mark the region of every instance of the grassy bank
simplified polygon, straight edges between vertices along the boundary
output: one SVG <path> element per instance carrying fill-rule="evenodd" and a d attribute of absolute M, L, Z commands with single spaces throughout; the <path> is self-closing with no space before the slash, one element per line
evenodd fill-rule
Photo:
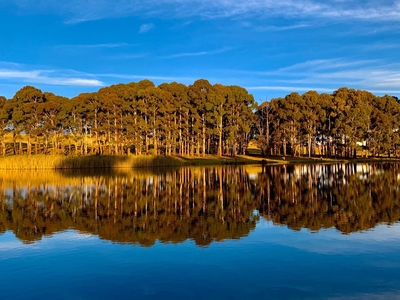
<path fill-rule="evenodd" d="M 20 155 L 16 156 L 7 156 L 0 159 L 0 169 L 7 170 L 29 170 L 52 169 L 84 169 L 109 168 L 113 169 L 124 168 L 151 167 L 182 166 L 220 165 L 229 164 L 257 164 L 262 162 L 262 158 L 248 156 L 226 157 L 221 157 L 210 155 L 203 157 L 162 156 L 142 155 L 144 156 L 67 156 L 57 155 Z M 264 160 L 268 163 L 279 163 L 279 161 L 272 159 Z"/>
<path fill-rule="evenodd" d="M 51 155 L 22 155 L 20 156 L 9 156 L 0 158 L 0 169 L 11 170 L 21 170 L 58 169 L 85 169 L 108 168 L 123 168 L 146 167 L 171 166 L 184 165 L 187 163 L 183 160 L 175 157 L 153 156 L 73 156 Z"/>
<path fill-rule="evenodd" d="M 214 155 L 209 155 L 202 157 L 192 156 L 194 157 L 180 156 L 154 156 L 150 155 L 136 156 L 74 156 L 52 155 L 18 155 L 16 156 L 8 156 L 0 158 L 0 169 L 5 170 L 34 170 L 51 169 L 55 170 L 60 169 L 95 169 L 99 168 L 106 169 L 113 169 L 151 167 L 184 166 L 231 165 L 258 164 L 315 164 L 350 163 L 396 162 L 400 162 L 400 159 L 374 158 L 364 158 L 344 160 L 340 160 L 321 158 L 291 157 L 274 157 L 246 156 L 242 155 L 234 157 L 225 156 L 221 157 Z"/>

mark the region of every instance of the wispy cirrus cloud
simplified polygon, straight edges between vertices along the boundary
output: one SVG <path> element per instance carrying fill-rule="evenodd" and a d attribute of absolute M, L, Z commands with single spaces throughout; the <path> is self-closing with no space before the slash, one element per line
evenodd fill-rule
<path fill-rule="evenodd" d="M 12 62 L 4 61 L 0 61 L 0 67 L 20 67 L 21 65 L 20 63 Z"/>
<path fill-rule="evenodd" d="M 78 72 L 71 70 L 61 70 L 39 69 L 30 69 L 29 66 L 15 65 L 15 68 L 11 68 L 8 62 L 2 62 L 0 65 L 0 80 L 8 83 L 31 84 L 61 85 L 68 86 L 82 86 L 91 87 L 102 86 L 105 84 L 93 76 L 85 73 Z"/>
<path fill-rule="evenodd" d="M 173 58 L 188 57 L 195 56 L 214 55 L 226 52 L 232 49 L 227 47 L 225 48 L 207 51 L 189 52 L 184 52 L 167 55 L 166 55 L 161 58 L 169 58 L 167 59 Z"/>
<path fill-rule="evenodd" d="M 242 23 L 241 21 L 241 26 L 246 29 L 249 29 L 258 32 L 277 32 L 295 30 L 309 27 L 313 26 L 317 26 L 315 24 L 302 22 L 282 26 L 282 25 L 279 26 L 271 24 L 264 24 L 264 21 L 259 24 L 255 24 L 254 22 L 250 21 L 243 21 Z M 256 23 L 260 23 L 261 22 L 256 22 Z"/>
<path fill-rule="evenodd" d="M 146 24 L 142 24 L 139 29 L 139 33 L 145 33 L 151 30 L 155 27 L 153 23 L 150 23 Z"/>
<path fill-rule="evenodd" d="M 263 84 L 248 86 L 247 89 L 255 91 L 297 91 L 302 92 L 310 90 L 316 90 L 322 92 L 330 92 L 340 87 L 345 86 L 360 89 L 364 89 L 379 94 L 400 94 L 400 63 L 389 63 L 383 60 L 353 60 L 341 58 L 335 59 L 321 59 L 311 60 L 278 69 L 274 71 L 257 72 L 245 71 L 244 73 L 255 78 L 257 82 L 268 82 L 268 84 Z"/>
<path fill-rule="evenodd" d="M 324 92 L 330 92 L 334 90 L 331 88 L 324 88 L 313 86 L 315 87 L 303 86 L 287 86 L 283 85 L 279 86 L 274 86 L 266 85 L 264 86 L 251 86 L 246 88 L 250 91 L 284 91 L 289 92 L 298 91 L 304 92 L 312 90 L 316 90 Z"/>
<path fill-rule="evenodd" d="M 112 18 L 135 15 L 143 15 L 167 18 L 190 18 L 194 17 L 209 18 L 218 18 L 237 17 L 244 18 L 257 16 L 265 19 L 272 16 L 281 16 L 300 19 L 317 18 L 328 18 L 336 20 L 350 20 L 348 19 L 391 21 L 400 21 L 400 0 L 385 0 L 377 2 L 373 0 L 334 1 L 312 0 L 284 0 L 280 1 L 270 0 L 254 0 L 246 1 L 224 0 L 165 0 L 161 1 L 151 0 L 146 1 L 132 0 L 105 0 L 89 1 L 73 0 L 61 2 L 57 0 L 13 0 L 11 3 L 26 11 L 33 12 L 51 12 L 65 16 L 70 23 L 75 23 L 106 18 Z"/>
<path fill-rule="evenodd" d="M 59 48 L 78 49 L 83 49 L 110 48 L 117 48 L 131 46 L 133 45 L 126 43 L 101 43 L 99 44 L 72 44 L 58 45 L 54 47 Z"/>
<path fill-rule="evenodd" d="M 116 55 L 110 56 L 108 56 L 108 58 L 118 60 L 123 60 L 136 59 L 143 58 L 149 55 L 147 54 L 149 53 L 125 53 Z"/>
<path fill-rule="evenodd" d="M 281 68 L 273 73 L 283 73 L 292 72 L 293 75 L 295 71 L 301 72 L 300 74 L 304 72 L 304 70 L 308 70 L 310 72 L 319 72 L 323 70 L 329 70 L 343 68 L 351 68 L 357 66 L 363 66 L 368 65 L 375 64 L 379 62 L 379 60 L 348 60 L 340 58 L 336 58 L 332 59 L 320 59 L 310 60 L 292 65 L 290 66 Z"/>
<path fill-rule="evenodd" d="M 96 74 L 96 76 L 103 78 L 115 78 L 129 80 L 141 80 L 146 79 L 158 81 L 171 81 L 188 82 L 192 82 L 198 78 L 189 77 L 183 76 L 157 75 L 129 74 L 123 74 L 107 73 L 103 73 L 101 74 Z"/>

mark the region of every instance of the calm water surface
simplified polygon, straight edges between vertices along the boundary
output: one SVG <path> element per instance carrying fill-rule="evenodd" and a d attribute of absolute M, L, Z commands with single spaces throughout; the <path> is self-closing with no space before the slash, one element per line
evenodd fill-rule
<path fill-rule="evenodd" d="M 132 172 L 102 173 L 3 172 L 0 177 L 0 299 L 173 299 L 177 298 L 196 299 L 400 299 L 400 164 L 360 165 L 333 165 L 253 167 L 223 167 L 146 170 Z"/>

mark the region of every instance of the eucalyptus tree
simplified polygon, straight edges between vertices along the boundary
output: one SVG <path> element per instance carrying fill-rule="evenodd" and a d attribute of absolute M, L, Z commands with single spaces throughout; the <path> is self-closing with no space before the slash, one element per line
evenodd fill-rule
<path fill-rule="evenodd" d="M 262 150 L 262 155 L 267 154 L 267 155 L 271 154 L 271 134 L 272 122 L 274 118 L 274 114 L 272 112 L 272 107 L 270 101 L 266 101 L 260 104 L 257 109 L 255 113 L 255 121 L 254 126 L 257 133 L 257 146 Z"/>
<path fill-rule="evenodd" d="M 371 121 L 371 125 L 369 130 L 368 143 L 373 156 L 377 154 L 386 153 L 390 157 L 393 151 L 397 156 L 396 150 L 396 146 L 399 142 L 399 135 L 398 131 L 400 127 L 400 106 L 394 97 L 386 95 L 382 97 L 376 97 L 372 103 Z"/>
<path fill-rule="evenodd" d="M 352 154 L 356 158 L 356 151 L 360 143 L 364 143 L 367 137 L 367 132 L 370 126 L 370 116 L 372 109 L 371 103 L 374 97 L 371 93 L 368 92 L 345 88 L 341 88 L 334 92 L 333 95 L 334 102 L 344 104 L 342 112 L 337 115 L 333 131 L 343 142 L 346 157 L 348 157 Z"/>
<path fill-rule="evenodd" d="M 226 120 L 225 125 L 227 137 L 226 144 L 228 151 L 232 155 L 237 155 L 239 152 L 244 154 L 247 148 L 248 143 L 251 137 L 251 129 L 255 118 L 253 110 L 256 110 L 256 104 L 252 95 L 244 88 L 237 86 L 229 86 L 232 96 L 227 98 L 226 107 Z"/>
<path fill-rule="evenodd" d="M 309 92 L 302 94 L 301 120 L 301 126 L 306 136 L 307 140 L 307 151 L 308 157 L 311 157 L 317 139 L 322 140 L 321 137 L 322 125 L 326 118 L 326 112 L 324 109 L 323 103 L 321 103 L 319 94 L 315 91 L 309 91 Z"/>
<path fill-rule="evenodd" d="M 158 106 L 157 113 L 157 119 L 155 123 L 156 127 L 156 132 L 159 143 L 159 154 L 169 155 L 176 154 L 176 150 L 179 146 L 178 139 L 178 132 L 179 132 L 177 112 L 178 108 L 175 102 L 176 98 L 172 94 L 171 92 L 164 90 L 160 88 L 157 88 L 159 96 L 157 106 Z"/>
<path fill-rule="evenodd" d="M 98 95 L 101 106 L 102 118 L 100 119 L 101 123 L 100 124 L 102 131 L 106 134 L 105 144 L 108 145 L 108 149 L 109 153 L 122 154 L 123 150 L 123 132 L 124 102 L 122 98 L 118 94 L 118 87 L 113 86 L 103 88 L 98 91 Z M 100 145 L 100 142 L 97 137 L 97 144 Z M 96 137 L 98 136 L 97 131 L 96 129 Z"/>
<path fill-rule="evenodd" d="M 5 156 L 7 151 L 6 146 L 5 137 L 9 130 L 8 129 L 9 121 L 10 117 L 7 111 L 7 107 L 6 104 L 7 100 L 4 96 L 0 96 L 0 145 L 1 149 L 0 149 L 3 156 Z"/>
<path fill-rule="evenodd" d="M 292 156 L 296 156 L 299 152 L 300 140 L 300 129 L 302 114 L 301 108 L 304 107 L 304 102 L 301 96 L 298 93 L 294 92 L 283 98 L 278 98 L 271 101 L 272 110 L 276 116 L 274 124 L 274 140 L 279 141 L 282 145 L 283 151 L 283 155 L 287 155 L 287 145 L 290 145 L 290 152 Z"/>
<path fill-rule="evenodd" d="M 172 124 L 170 116 L 173 115 L 173 110 L 170 105 L 172 96 L 172 94 L 157 87 L 148 87 L 141 91 L 141 95 L 142 99 L 146 99 L 146 108 L 148 120 L 147 122 L 148 126 L 148 135 L 152 138 L 154 153 L 158 154 L 160 139 L 160 135 L 161 127 L 163 127 L 169 137 L 169 143 L 171 143 L 171 136 L 170 131 Z M 164 138 L 165 141 L 165 135 Z"/>
<path fill-rule="evenodd" d="M 87 155 L 90 150 L 98 151 L 99 114 L 101 110 L 101 103 L 97 93 L 82 93 L 72 99 L 73 111 L 72 116 L 75 122 L 79 122 L 74 124 L 75 140 L 75 142 L 79 142 L 82 155 Z M 93 148 L 93 135 L 92 137 L 93 132 L 95 136 L 94 141 L 95 147 Z M 90 144 L 92 147 L 91 149 L 89 148 Z"/>
<path fill-rule="evenodd" d="M 191 137 L 189 132 L 190 128 L 190 104 L 188 96 L 188 88 L 183 84 L 173 82 L 171 83 L 164 83 L 158 86 L 161 89 L 170 92 L 173 98 L 173 103 L 170 104 L 175 106 L 175 112 L 176 118 L 174 119 L 177 124 L 177 132 L 172 132 L 174 136 L 177 135 L 178 145 L 178 154 L 185 155 L 189 154 L 189 150 L 190 140 Z"/>
<path fill-rule="evenodd" d="M 112 86 L 114 93 L 118 96 L 117 103 L 120 107 L 120 135 L 121 143 L 123 146 L 123 152 L 130 154 L 132 150 L 136 154 L 141 154 L 144 139 L 140 132 L 140 125 L 142 116 L 139 108 L 141 103 L 138 102 L 138 90 L 146 85 L 150 86 L 154 86 L 151 82 L 145 81 L 140 84 L 133 82 L 126 84 L 118 84 Z"/>
<path fill-rule="evenodd" d="M 77 154 L 78 152 L 78 146 L 82 145 L 83 135 L 83 118 L 84 118 L 81 107 L 81 96 L 78 95 L 63 103 L 62 108 L 58 115 L 58 118 L 61 125 L 62 131 L 64 133 L 63 146 L 64 144 L 65 153 L 72 154 L 73 152 Z"/>
<path fill-rule="evenodd" d="M 288 134 L 288 124 L 285 120 L 283 116 L 285 115 L 282 107 L 285 100 L 284 98 L 275 98 L 270 101 L 269 105 L 270 109 L 270 113 L 274 116 L 271 125 L 271 143 L 273 146 L 275 155 L 282 155 L 286 156 L 287 152 L 287 145 L 289 137 Z"/>
<path fill-rule="evenodd" d="M 321 128 L 321 143 L 324 148 L 324 154 L 329 157 L 331 157 L 333 153 L 332 148 L 333 138 L 332 131 L 334 114 L 332 95 L 324 93 L 319 96 L 319 102 L 325 114 L 324 121 Z"/>
<path fill-rule="evenodd" d="M 36 140 L 35 147 L 35 153 L 38 151 L 36 139 L 41 127 L 43 124 L 42 116 L 40 114 L 40 107 L 46 100 L 41 90 L 31 86 L 26 86 L 17 91 L 12 100 L 12 123 L 14 131 L 14 138 L 22 133 L 26 134 L 27 140 L 27 154 L 32 154 L 32 145 Z M 22 141 L 20 140 L 19 152 L 22 153 Z"/>
<path fill-rule="evenodd" d="M 213 86 L 206 80 L 202 79 L 198 79 L 193 84 L 188 87 L 188 95 L 192 105 L 191 114 L 192 120 L 192 134 L 196 135 L 197 145 L 197 149 L 196 153 L 197 155 L 201 154 L 203 157 L 206 153 L 206 135 L 207 121 L 212 109 L 211 100 L 214 96 Z"/>
<path fill-rule="evenodd" d="M 217 138 L 217 155 L 222 157 L 223 151 L 223 140 L 224 126 L 223 122 L 227 115 L 227 104 L 233 96 L 232 91 L 229 87 L 219 84 L 214 84 L 213 88 L 215 92 L 211 98 L 211 103 L 214 108 L 210 116 L 209 122 L 210 124 L 210 134 L 214 134 Z"/>
<path fill-rule="evenodd" d="M 52 93 L 45 92 L 44 95 L 46 102 L 39 107 L 39 113 L 43 119 L 42 133 L 44 137 L 44 153 L 47 153 L 49 148 L 49 142 L 53 140 L 53 148 L 56 153 L 61 145 L 63 139 L 63 135 L 62 119 L 63 115 L 62 111 L 66 103 L 69 99 L 65 97 L 55 95 Z"/>
<path fill-rule="evenodd" d="M 150 129 L 149 120 L 151 113 L 148 108 L 149 108 L 149 103 L 150 99 L 148 98 L 149 94 L 149 89 L 155 88 L 154 83 L 148 80 L 143 80 L 137 83 L 137 91 L 138 111 L 140 114 L 141 118 L 139 118 L 139 122 L 138 126 L 141 134 L 144 138 L 144 151 L 147 155 L 149 148 L 149 138 L 151 135 Z"/>
<path fill-rule="evenodd" d="M 293 157 L 300 153 L 299 149 L 300 139 L 300 129 L 302 114 L 301 109 L 304 105 L 304 101 L 298 93 L 294 92 L 285 97 L 284 105 L 284 109 L 286 113 L 284 115 L 285 121 L 289 123 L 288 129 L 289 131 L 289 140 L 291 148 L 291 153 Z"/>
<path fill-rule="evenodd" d="M 123 120 L 124 134 L 124 138 L 129 149 L 128 153 L 131 153 L 132 149 L 134 154 L 138 155 L 142 153 L 143 137 L 140 133 L 141 113 L 139 109 L 139 105 L 137 93 L 138 93 L 139 86 L 136 82 L 132 82 L 127 84 L 120 84 L 116 86 L 118 96 L 123 100 L 123 104 L 124 116 Z"/>

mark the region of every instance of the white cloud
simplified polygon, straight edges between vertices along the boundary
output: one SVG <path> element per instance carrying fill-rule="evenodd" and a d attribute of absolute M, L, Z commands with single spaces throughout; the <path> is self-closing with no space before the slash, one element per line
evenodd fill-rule
<path fill-rule="evenodd" d="M 262 91 L 262 90 L 266 91 L 270 90 L 271 91 L 279 91 L 292 92 L 296 91 L 300 92 L 304 92 L 312 90 L 316 90 L 324 92 L 331 92 L 335 89 L 330 88 L 312 87 L 291 86 L 290 86 L 251 86 L 246 88 L 248 89 L 246 90 L 253 91 Z"/>
<path fill-rule="evenodd" d="M 276 72 L 283 72 L 293 71 L 304 72 L 304 70 L 309 70 L 313 72 L 332 69 L 347 68 L 356 66 L 369 64 L 378 62 L 375 60 L 366 60 L 350 61 L 339 58 L 333 59 L 319 59 L 311 60 L 299 63 L 286 67 L 280 69 Z"/>
<path fill-rule="evenodd" d="M 353 1 L 339 1 L 307 0 L 252 0 L 246 1 L 224 0 L 150 0 L 146 1 L 132 0 L 102 0 L 92 1 L 71 0 L 61 2 L 57 0 L 14 0 L 15 4 L 23 10 L 31 12 L 52 12 L 67 17 L 70 23 L 76 23 L 85 21 L 133 15 L 160 16 L 164 18 L 190 18 L 194 17 L 209 18 L 218 18 L 237 17 L 244 18 L 256 16 L 266 18 L 273 16 L 281 16 L 293 18 L 306 19 L 312 17 L 320 19 L 327 18 L 338 20 L 360 19 L 365 20 L 396 21 L 400 20 L 400 4 L 399 0 L 391 1 L 357 0 Z"/>
<path fill-rule="evenodd" d="M 52 85 L 80 86 L 104 86 L 103 82 L 93 78 L 85 78 L 72 76 L 74 72 L 72 74 L 68 74 L 61 70 L 26 70 L 8 69 L 2 68 L 4 69 L 0 69 L 0 79 L 13 81 L 17 80 L 26 83 L 38 83 Z M 55 74 L 59 75 L 51 76 Z"/>
<path fill-rule="evenodd" d="M 169 55 L 163 56 L 163 58 L 175 58 L 192 56 L 196 56 L 211 55 L 219 54 L 231 50 L 231 48 L 223 48 L 219 49 L 210 51 L 190 52 L 186 52 L 173 54 Z"/>
<path fill-rule="evenodd" d="M 149 54 L 147 53 L 130 53 L 126 54 L 121 54 L 110 56 L 108 56 L 109 58 L 114 59 L 136 59 L 145 57 Z"/>
<path fill-rule="evenodd" d="M 331 92 L 340 87 L 345 86 L 358 89 L 363 89 L 378 94 L 400 94 L 400 63 L 388 63 L 384 60 L 355 60 L 338 58 L 336 59 L 321 59 L 311 60 L 295 64 L 272 71 L 258 72 L 244 71 L 244 73 L 262 83 L 255 85 L 249 85 L 247 88 L 254 91 L 268 90 L 275 91 L 301 91 L 316 90 L 320 92 Z M 312 83 L 312 88 L 308 85 Z"/>
<path fill-rule="evenodd" d="M 108 73 L 104 74 L 96 74 L 96 76 L 106 78 L 116 78 L 130 80 L 142 80 L 144 79 L 164 81 L 170 81 L 187 82 L 196 80 L 197 78 L 178 76 L 169 76 L 151 75 L 131 74 L 117 74 Z"/>
<path fill-rule="evenodd" d="M 105 48 L 117 48 L 122 47 L 131 46 L 130 44 L 126 43 L 104 43 L 102 44 L 83 44 L 59 45 L 55 47 L 57 48 L 78 49 L 86 49 Z"/>
<path fill-rule="evenodd" d="M 301 23 L 297 24 L 296 24 L 285 26 L 277 26 L 273 25 L 261 26 L 250 26 L 253 30 L 261 32 L 264 32 L 285 31 L 297 29 L 309 27 L 311 26 L 311 24 Z"/>
<path fill-rule="evenodd" d="M 13 67 L 17 67 L 21 66 L 21 64 L 13 62 L 4 61 L 0 61 L 0 66 L 11 67 L 9 66 Z"/>
<path fill-rule="evenodd" d="M 146 24 L 143 24 L 140 26 L 139 33 L 145 33 L 149 31 L 154 28 L 154 24 L 150 23 Z"/>

